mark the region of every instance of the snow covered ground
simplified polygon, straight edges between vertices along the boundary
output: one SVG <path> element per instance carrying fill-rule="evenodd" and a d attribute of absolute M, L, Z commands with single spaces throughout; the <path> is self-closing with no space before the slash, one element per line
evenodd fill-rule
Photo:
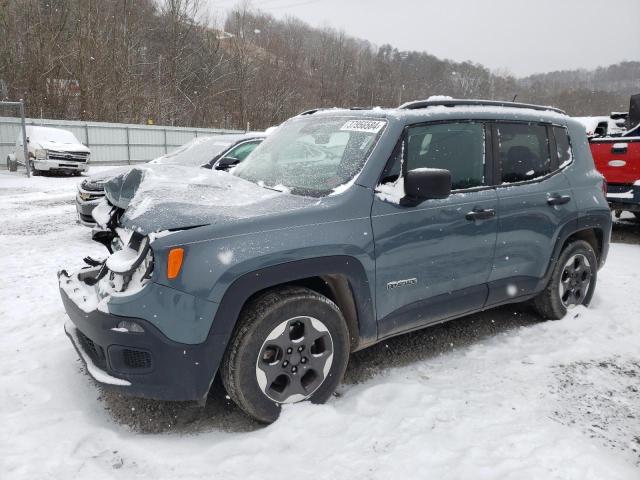
<path fill-rule="evenodd" d="M 608 263 L 601 273 L 592 309 L 578 309 L 562 321 L 541 323 L 526 307 L 502 308 L 390 340 L 354 355 L 339 394 L 324 406 L 304 404 L 287 407 L 277 423 L 263 428 L 244 417 L 217 386 L 207 407 L 128 399 L 99 389 L 86 374 L 62 328 L 65 316 L 57 289 L 55 273 L 62 266 L 77 265 L 84 255 L 100 253 L 102 247 L 90 241 L 88 229 L 75 224 L 74 191 L 78 178 L 31 178 L 0 171 L 0 323 L 0 479 L 137 478 L 169 479 L 197 478 L 276 478 L 282 475 L 354 479 L 426 478 L 441 479 L 639 479 L 640 475 L 640 249 L 640 226 L 628 220 L 616 226 L 614 237 L 628 243 L 613 243 Z"/>

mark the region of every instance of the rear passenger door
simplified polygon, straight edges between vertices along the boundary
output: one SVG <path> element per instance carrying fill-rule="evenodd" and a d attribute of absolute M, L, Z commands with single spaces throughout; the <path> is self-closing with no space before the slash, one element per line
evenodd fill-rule
<path fill-rule="evenodd" d="M 494 161 L 494 180 L 498 197 L 498 232 L 495 257 L 489 283 L 490 293 L 487 305 L 495 304 L 532 293 L 538 288 L 541 279 L 545 275 L 558 234 L 562 226 L 577 219 L 576 204 L 568 181 L 562 171 L 563 167 L 572 161 L 570 143 L 565 127 L 534 123 L 493 122 L 492 127 L 492 149 Z"/>
<path fill-rule="evenodd" d="M 374 234 L 376 267 L 376 305 L 380 337 L 412 329 L 453 316 L 482 308 L 488 295 L 487 283 L 492 265 L 497 231 L 497 195 L 489 179 L 491 169 L 486 162 L 487 140 L 484 122 L 442 122 L 409 126 L 386 167 L 373 200 L 371 221 Z M 452 194 L 445 199 L 428 199 L 415 206 L 402 206 L 398 200 L 404 193 L 401 173 L 420 168 L 440 168 L 450 170 L 452 178 Z"/>

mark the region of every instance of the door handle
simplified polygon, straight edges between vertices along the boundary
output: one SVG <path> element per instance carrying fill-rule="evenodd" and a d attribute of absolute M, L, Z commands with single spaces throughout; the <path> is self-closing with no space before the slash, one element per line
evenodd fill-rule
<path fill-rule="evenodd" d="M 496 213 L 494 209 L 482 209 L 476 207 L 465 215 L 465 218 L 470 221 L 481 220 L 486 220 L 494 217 Z"/>
<path fill-rule="evenodd" d="M 550 195 L 547 199 L 547 204 L 551 206 L 561 205 L 566 204 L 570 202 L 571 198 L 569 195 L 565 195 L 553 194 L 554 195 Z"/>
<path fill-rule="evenodd" d="M 628 144 L 626 143 L 614 143 L 611 150 L 611 153 L 614 154 L 626 153 L 628 148 Z"/>

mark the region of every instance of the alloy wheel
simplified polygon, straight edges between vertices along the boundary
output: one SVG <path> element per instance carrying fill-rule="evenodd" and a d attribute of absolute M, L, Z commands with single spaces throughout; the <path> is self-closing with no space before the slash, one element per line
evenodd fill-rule
<path fill-rule="evenodd" d="M 327 327 L 318 319 L 307 316 L 298 316 L 281 322 L 269 334 L 261 347 L 256 363 L 256 378 L 261 391 L 269 398 L 277 403 L 294 403 L 309 398 L 322 384 L 330 371 L 333 360 L 333 340 Z"/>
<path fill-rule="evenodd" d="M 570 308 L 583 303 L 587 295 L 592 276 L 592 268 L 586 256 L 582 254 L 575 254 L 569 258 L 563 268 L 559 283 L 559 292 L 561 301 L 565 308 Z"/>

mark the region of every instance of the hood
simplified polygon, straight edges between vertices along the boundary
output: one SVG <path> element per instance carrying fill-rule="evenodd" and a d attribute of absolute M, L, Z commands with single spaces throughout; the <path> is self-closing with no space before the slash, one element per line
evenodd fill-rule
<path fill-rule="evenodd" d="M 48 150 L 58 151 L 63 152 L 83 152 L 90 153 L 90 149 L 84 145 L 80 143 L 61 143 L 49 141 L 39 140 L 37 141 L 41 148 Z"/>
<path fill-rule="evenodd" d="M 298 209 L 317 202 L 314 198 L 297 196 L 264 188 L 258 185 L 225 172 L 198 168 L 173 165 L 154 165 L 152 169 L 145 166 L 137 167 L 110 180 L 105 186 L 106 196 L 110 203 L 126 211 L 120 218 L 120 226 L 147 234 L 152 232 L 223 223 L 227 224 L 254 217 L 278 213 Z"/>
<path fill-rule="evenodd" d="M 133 168 L 132 166 L 128 165 L 126 166 L 110 169 L 91 175 L 82 182 L 84 183 L 91 184 L 98 184 L 98 185 L 106 183 L 109 180 L 123 173 L 127 172 Z"/>

